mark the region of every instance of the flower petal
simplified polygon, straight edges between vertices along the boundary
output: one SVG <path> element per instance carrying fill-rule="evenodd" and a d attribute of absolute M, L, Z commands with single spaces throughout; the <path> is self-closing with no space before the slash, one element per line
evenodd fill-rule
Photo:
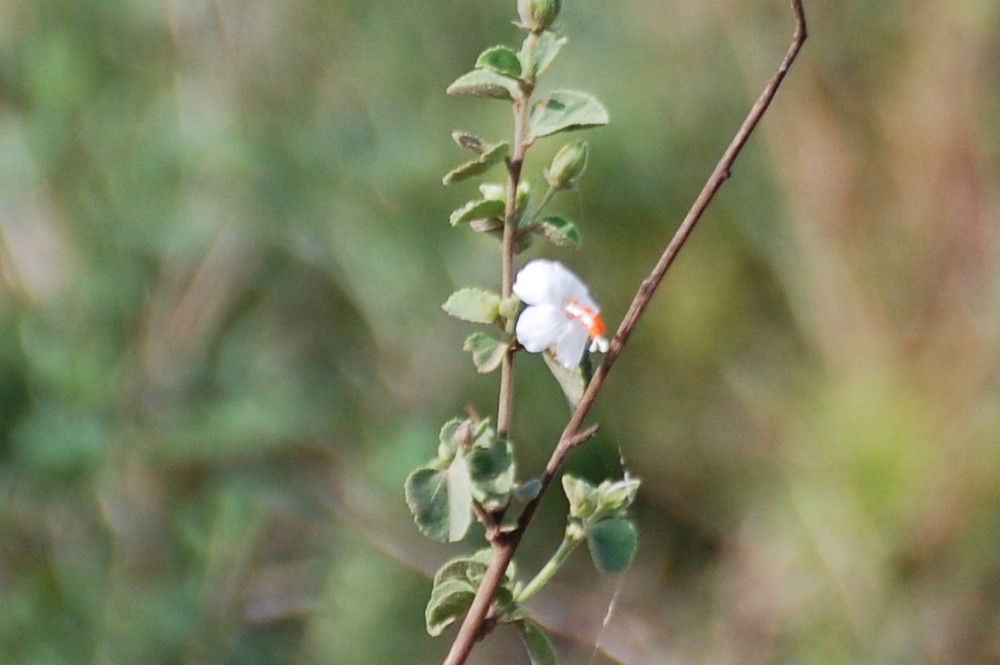
<path fill-rule="evenodd" d="M 556 356 L 559 362 L 566 368 L 572 370 L 579 366 L 582 358 L 584 350 L 589 340 L 589 336 L 585 327 L 576 324 L 573 324 L 566 329 L 563 335 L 556 344 Z"/>
<path fill-rule="evenodd" d="M 520 315 L 517 321 L 515 330 L 518 340 L 527 351 L 534 353 L 542 351 L 556 344 L 565 334 L 568 327 L 576 327 L 566 317 L 562 310 L 548 305 L 540 305 L 526 308 Z"/>
<path fill-rule="evenodd" d="M 589 295 L 585 285 L 570 271 L 559 262 L 543 259 L 536 259 L 526 264 L 518 274 L 513 287 L 514 293 L 525 303 L 529 305 L 549 304 L 559 306 L 563 306 L 573 298 L 584 296 L 589 300 Z"/>

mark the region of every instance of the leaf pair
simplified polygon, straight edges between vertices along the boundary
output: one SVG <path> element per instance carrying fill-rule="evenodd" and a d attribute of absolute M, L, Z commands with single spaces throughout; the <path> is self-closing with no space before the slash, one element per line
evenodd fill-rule
<path fill-rule="evenodd" d="M 474 424 L 471 420 L 453 419 L 443 426 L 439 437 L 438 458 L 409 474 L 405 486 L 406 501 L 420 531 L 432 539 L 448 542 L 454 542 L 463 539 L 472 523 L 473 500 L 489 511 L 500 511 L 509 503 L 515 480 L 515 468 L 511 446 L 507 441 L 498 439 L 487 419 Z"/>
<path fill-rule="evenodd" d="M 623 480 L 615 482 L 607 480 L 596 487 L 585 480 L 566 473 L 562 479 L 563 488 L 570 505 L 570 529 L 582 527 L 593 562 L 600 571 L 607 574 L 617 574 L 625 571 L 631 563 L 637 549 L 638 541 L 635 525 L 628 517 L 628 509 L 634 500 L 641 481 L 627 475 Z"/>
<path fill-rule="evenodd" d="M 462 556 L 449 560 L 436 573 L 430 598 L 425 611 L 426 629 L 431 636 L 438 636 L 450 625 L 462 618 L 468 610 L 491 560 L 492 550 L 483 549 L 470 556 Z M 554 649 L 547 637 L 539 626 L 528 618 L 526 612 L 515 603 L 514 584 L 515 566 L 511 563 L 494 601 L 494 614 L 501 623 L 509 623 L 517 629 L 526 646 L 532 665 L 556 665 Z"/>
<path fill-rule="evenodd" d="M 512 100 L 521 98 L 533 84 L 535 78 L 548 68 L 568 40 L 564 37 L 560 38 L 549 30 L 536 37 L 529 36 L 524 40 L 520 53 L 506 46 L 493 46 L 482 52 L 477 59 L 474 70 L 460 77 L 448 87 L 447 94 Z"/>
<path fill-rule="evenodd" d="M 474 323 L 495 324 L 503 330 L 515 316 L 520 303 L 514 295 L 505 301 L 497 293 L 483 289 L 468 287 L 454 292 L 442 306 L 447 313 L 462 320 Z M 475 332 L 464 341 L 463 350 L 471 353 L 473 362 L 479 373 L 490 373 L 498 368 L 509 348 L 509 343 L 483 332 Z"/>
<path fill-rule="evenodd" d="M 609 122 L 609 115 L 606 108 L 594 97 L 588 93 L 566 89 L 554 91 L 549 97 L 534 104 L 530 112 L 528 137 L 529 142 L 558 133 L 604 125 Z M 511 100 L 518 99 L 522 96 L 518 82 L 491 70 L 477 70 L 462 76 L 448 87 L 447 92 L 453 95 Z"/>

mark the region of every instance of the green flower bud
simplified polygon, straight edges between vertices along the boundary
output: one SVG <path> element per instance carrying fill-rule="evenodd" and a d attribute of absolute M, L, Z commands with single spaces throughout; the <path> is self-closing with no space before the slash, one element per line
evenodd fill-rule
<path fill-rule="evenodd" d="M 625 479 L 613 483 L 608 481 L 602 482 L 597 491 L 599 496 L 598 502 L 602 510 L 610 514 L 618 513 L 630 507 L 635 499 L 641 482 L 638 478 L 626 477 Z"/>
<path fill-rule="evenodd" d="M 583 141 L 577 141 L 565 145 L 557 152 L 549 168 L 545 171 L 545 176 L 552 188 L 558 190 L 573 187 L 585 169 L 589 151 L 588 144 Z"/>
<path fill-rule="evenodd" d="M 586 528 L 578 521 L 572 519 L 567 526 L 565 533 L 566 539 L 572 542 L 577 543 L 586 539 Z"/>
<path fill-rule="evenodd" d="M 521 24 L 526 29 L 535 33 L 540 33 L 549 28 L 558 16 L 561 9 L 561 0 L 518 0 L 517 7 Z"/>
<path fill-rule="evenodd" d="M 562 478 L 562 484 L 570 506 L 570 513 L 571 517 L 582 520 L 586 520 L 592 515 L 597 506 L 598 497 L 596 489 L 587 481 L 565 473 Z"/>
<path fill-rule="evenodd" d="M 522 180 L 519 184 L 515 199 L 515 208 L 518 218 L 523 214 L 527 207 L 530 198 L 531 190 L 530 182 L 526 180 Z"/>

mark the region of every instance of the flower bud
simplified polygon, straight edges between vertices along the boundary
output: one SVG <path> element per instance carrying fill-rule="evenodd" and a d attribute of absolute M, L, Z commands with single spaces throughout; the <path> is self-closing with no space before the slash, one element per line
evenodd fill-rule
<path fill-rule="evenodd" d="M 545 177 L 553 189 L 559 190 L 572 187 L 584 171 L 587 163 L 588 153 L 588 144 L 582 140 L 564 145 L 556 154 L 549 168 L 545 173 Z"/>
<path fill-rule="evenodd" d="M 522 26 L 534 33 L 540 33 L 549 28 L 558 16 L 561 9 L 561 0 L 518 0 L 517 8 Z"/>
<path fill-rule="evenodd" d="M 587 481 L 568 474 L 563 474 L 562 481 L 564 490 L 570 505 L 570 516 L 577 519 L 585 520 L 591 516 L 597 506 L 597 496 L 596 489 Z"/>
<path fill-rule="evenodd" d="M 637 478 L 627 476 L 623 480 L 612 483 L 608 481 L 603 482 L 598 488 L 598 501 L 602 509 L 611 514 L 617 513 L 628 508 L 635 500 L 641 481 Z"/>

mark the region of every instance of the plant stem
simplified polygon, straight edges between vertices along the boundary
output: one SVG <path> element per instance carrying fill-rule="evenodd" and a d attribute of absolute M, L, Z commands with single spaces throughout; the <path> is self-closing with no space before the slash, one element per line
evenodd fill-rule
<path fill-rule="evenodd" d="M 445 660 L 443 665 L 460 665 L 464 663 L 474 644 L 483 635 L 483 628 L 496 593 L 521 539 L 521 533 L 501 534 L 494 528 L 499 520 L 492 517 L 492 524 L 485 524 L 488 533 L 498 534 L 491 540 L 493 558 L 475 597 Z M 514 259 L 516 251 L 518 218 L 517 211 L 517 195 L 526 153 L 531 144 L 528 118 L 531 94 L 534 87 L 534 75 L 527 77 L 523 96 L 513 101 L 512 106 L 514 121 L 514 150 L 507 163 L 508 174 L 501 254 L 501 294 L 503 298 L 511 297 L 514 278 Z M 514 364 L 515 347 L 512 343 L 502 359 L 497 418 L 497 436 L 502 439 L 508 439 L 512 419 Z M 528 36 L 527 60 L 532 63 L 538 35 L 532 34 Z M 513 322 L 509 322 L 507 333 L 513 334 Z"/>
<path fill-rule="evenodd" d="M 516 251 L 518 219 L 517 210 L 517 196 L 525 156 L 530 144 L 528 115 L 530 108 L 530 101 L 533 85 L 533 79 L 525 83 L 523 96 L 512 101 L 512 108 L 514 120 L 514 150 L 507 163 L 508 174 L 503 234 L 501 248 L 501 296 L 506 299 L 511 296 L 514 277 L 514 259 Z M 504 440 L 509 436 L 513 398 L 514 347 L 510 346 L 502 359 L 497 422 L 497 435 Z M 538 37 L 529 34 L 527 52 L 532 60 Z M 512 325 L 508 324 L 508 334 L 513 332 Z"/>
<path fill-rule="evenodd" d="M 515 597 L 515 603 L 522 603 L 530 598 L 548 582 L 561 567 L 576 548 L 583 541 L 578 538 L 571 537 L 567 531 L 559 547 L 553 556 L 529 583 Z"/>
<path fill-rule="evenodd" d="M 597 427 L 581 429 L 609 373 L 667 271 L 719 189 L 730 176 L 732 165 L 767 111 L 788 71 L 798 55 L 808 35 L 807 26 L 802 0 L 790 0 L 796 24 L 792 41 L 777 70 L 749 112 L 683 221 L 649 275 L 641 284 L 611 343 L 604 360 L 595 373 L 574 413 L 564 429 L 541 478 L 542 487 L 537 496 L 525 506 L 514 531 L 500 535 L 492 542 L 494 555 L 456 638 L 443 665 L 463 665 L 476 641 L 484 634 L 489 609 L 515 552 L 545 493 L 569 452 L 592 435 Z M 513 201 L 508 197 L 504 241 L 505 264 L 513 265 L 513 228 L 509 228 Z M 509 167 L 515 195 L 526 145 L 517 142 Z M 501 370 L 511 361 L 509 350 Z M 527 94 L 521 113 L 526 113 Z M 498 432 L 505 431 L 500 429 L 500 419 L 498 415 Z M 515 119 L 519 115 L 515 104 Z M 509 418 L 509 406 L 505 416 Z"/>

